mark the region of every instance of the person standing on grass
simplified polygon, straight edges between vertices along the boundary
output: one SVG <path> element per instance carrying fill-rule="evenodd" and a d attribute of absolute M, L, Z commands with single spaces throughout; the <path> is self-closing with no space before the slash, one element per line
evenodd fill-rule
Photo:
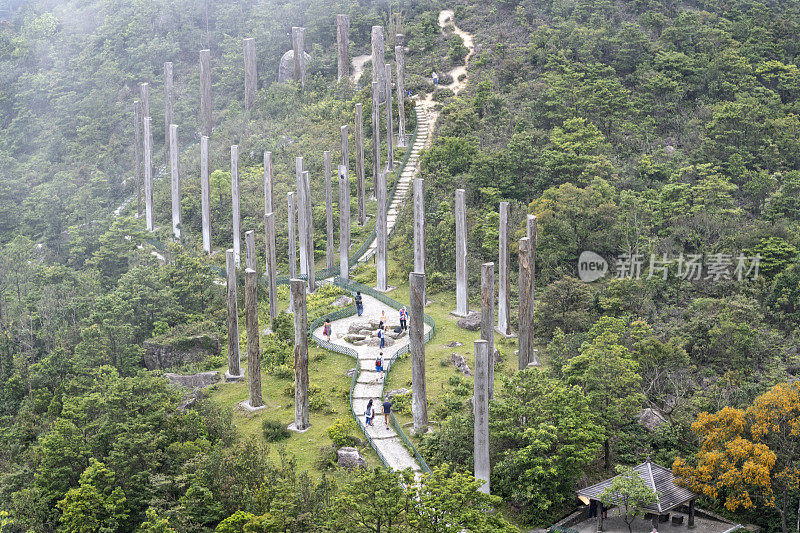
<path fill-rule="evenodd" d="M 366 425 L 369 426 L 373 426 L 372 421 L 374 417 L 373 400 L 374 399 L 370 399 L 367 404 L 365 413 L 366 421 Z"/>
<path fill-rule="evenodd" d="M 363 313 L 363 302 L 362 297 L 360 291 L 357 291 L 355 298 L 355 302 L 357 309 L 357 313 L 360 317 Z"/>
<path fill-rule="evenodd" d="M 433 83 L 435 87 L 438 87 L 439 78 L 437 73 L 434 71 L 433 70 L 432 77 Z"/>
<path fill-rule="evenodd" d="M 386 427 L 387 431 L 390 427 L 390 418 L 392 403 L 389 397 L 387 396 L 383 404 L 383 413 L 385 417 Z"/>
<path fill-rule="evenodd" d="M 327 318 L 324 325 L 323 330 L 323 335 L 326 336 L 326 339 L 329 343 L 330 341 L 332 330 L 332 326 L 331 322 L 329 318 Z"/>
<path fill-rule="evenodd" d="M 407 316 L 408 318 L 407 310 L 405 306 L 402 306 L 399 312 L 400 322 L 400 326 L 403 331 L 407 330 Z"/>

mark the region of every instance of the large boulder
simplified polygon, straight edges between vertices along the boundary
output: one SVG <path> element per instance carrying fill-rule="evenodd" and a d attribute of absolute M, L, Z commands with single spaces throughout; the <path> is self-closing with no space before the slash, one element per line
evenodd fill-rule
<path fill-rule="evenodd" d="M 640 411 L 637 417 L 638 423 L 647 429 L 648 431 L 653 432 L 657 430 L 661 426 L 667 423 L 667 419 L 662 413 L 655 409 L 651 408 L 645 408 Z"/>
<path fill-rule="evenodd" d="M 337 462 L 340 467 L 350 470 L 357 468 L 366 468 L 366 461 L 356 448 L 348 447 L 342 447 L 337 450 Z"/>
<path fill-rule="evenodd" d="M 385 393 L 385 397 L 387 397 L 391 399 L 395 396 L 407 394 L 410 392 L 409 389 L 404 388 L 400 388 L 398 389 L 394 389 L 389 391 Z"/>
<path fill-rule="evenodd" d="M 406 335 L 407 334 L 407 330 L 401 330 L 400 332 L 396 333 L 394 329 L 392 329 L 386 332 L 387 337 L 394 339 L 398 339 Z"/>
<path fill-rule="evenodd" d="M 219 380 L 219 373 L 215 371 L 210 371 L 193 374 L 185 375 L 173 373 L 164 373 L 165 377 L 171 385 L 181 387 L 192 389 L 201 389 L 217 383 Z"/>
<path fill-rule="evenodd" d="M 457 353 L 451 353 L 451 361 L 454 367 L 458 369 L 463 374 L 466 376 L 472 376 L 472 372 L 464 356 Z"/>
<path fill-rule="evenodd" d="M 282 56 L 279 64 L 278 83 L 285 83 L 293 79 L 295 63 L 294 62 L 294 50 L 289 50 Z M 304 52 L 307 76 L 309 67 L 311 61 L 311 57 L 308 53 Z"/>
<path fill-rule="evenodd" d="M 189 363 L 200 363 L 210 357 L 218 357 L 221 353 L 221 342 L 218 336 L 211 334 L 201 334 L 192 336 L 161 340 L 161 338 L 148 340 L 143 343 L 144 353 L 144 363 L 148 370 L 174 368 Z"/>
<path fill-rule="evenodd" d="M 380 339 L 376 336 L 368 339 L 366 345 L 374 347 L 380 347 Z M 386 347 L 394 345 L 395 341 L 387 335 L 385 338 L 385 342 L 384 346 Z"/>
<path fill-rule="evenodd" d="M 481 323 L 481 317 L 480 313 L 474 312 L 470 312 L 467 316 L 462 318 L 457 321 L 457 325 L 458 327 L 472 331 L 476 331 L 480 329 Z"/>
<path fill-rule="evenodd" d="M 369 320 L 362 321 L 356 321 L 351 323 L 348 328 L 348 333 L 355 334 L 361 334 L 360 332 L 363 330 L 372 331 L 373 329 L 377 329 L 377 322 L 374 328 L 373 328 Z"/>

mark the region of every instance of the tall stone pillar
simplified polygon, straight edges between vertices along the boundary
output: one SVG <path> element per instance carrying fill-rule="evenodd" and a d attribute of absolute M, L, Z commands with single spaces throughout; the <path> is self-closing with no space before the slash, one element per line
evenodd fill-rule
<path fill-rule="evenodd" d="M 538 238 L 537 231 L 537 216 L 528 214 L 527 217 L 527 235 L 530 241 L 530 333 L 528 339 L 528 363 L 536 366 L 541 365 L 534 346 L 535 295 L 535 276 L 536 258 L 537 242 Z"/>
<path fill-rule="evenodd" d="M 165 62 L 163 67 L 164 85 L 165 120 L 165 160 L 167 160 L 169 154 L 170 144 L 169 131 L 170 125 L 174 123 L 174 114 L 173 110 L 174 106 L 174 93 L 173 70 L 173 62 Z"/>
<path fill-rule="evenodd" d="M 497 332 L 505 337 L 513 336 L 510 324 L 510 252 L 509 248 L 511 235 L 510 228 L 510 211 L 509 202 L 500 202 L 499 209 L 499 257 L 498 304 L 498 319 Z"/>
<path fill-rule="evenodd" d="M 494 282 L 495 278 L 493 262 L 482 264 L 481 271 L 481 339 L 488 343 L 488 392 L 489 398 L 493 398 L 494 366 L 494 318 L 493 314 L 494 308 Z"/>
<path fill-rule="evenodd" d="M 290 278 L 293 278 L 297 276 L 297 248 L 296 225 L 296 199 L 294 191 L 287 193 L 288 233 L 288 252 L 289 274 Z"/>
<path fill-rule="evenodd" d="M 405 122 L 404 101 L 406 96 L 405 83 L 405 68 L 404 49 L 402 45 L 398 44 L 395 48 L 396 74 L 397 78 L 396 84 L 398 113 L 398 126 L 397 147 L 408 147 L 408 138 L 405 129 Z M 398 41 L 402 43 L 402 35 L 398 34 Z"/>
<path fill-rule="evenodd" d="M 376 235 L 377 242 L 376 251 L 377 277 L 377 283 L 376 290 L 384 292 L 388 290 L 387 253 L 387 191 L 386 174 L 382 172 L 379 177 L 378 183 L 377 202 Z"/>
<path fill-rule="evenodd" d="M 489 387 L 490 379 L 489 375 L 490 361 L 489 357 L 490 347 L 486 340 L 477 340 L 473 343 L 475 347 L 475 370 L 473 403 L 474 421 L 474 477 L 485 482 L 478 490 L 486 494 L 490 494 L 490 475 L 488 406 L 489 400 Z"/>
<path fill-rule="evenodd" d="M 350 167 L 349 164 L 349 144 L 348 139 L 349 131 L 347 125 L 340 126 L 341 144 L 341 164 L 345 166 L 349 172 Z"/>
<path fill-rule="evenodd" d="M 152 163 L 152 142 L 151 119 L 148 115 L 144 119 L 144 179 L 145 201 L 145 217 L 147 230 L 154 231 L 153 194 Z"/>
<path fill-rule="evenodd" d="M 210 50 L 206 49 L 199 51 L 200 77 L 200 99 L 201 115 L 200 122 L 202 135 L 210 136 L 213 128 L 212 115 L 211 75 L 210 64 Z"/>
<path fill-rule="evenodd" d="M 272 153 L 266 150 L 263 157 L 264 163 L 264 193 L 265 213 L 274 212 L 273 201 L 274 201 L 273 190 L 273 178 L 272 157 Z"/>
<path fill-rule="evenodd" d="M 380 84 L 376 81 L 372 81 L 372 121 L 373 143 L 373 196 L 377 197 L 378 177 L 381 170 L 380 129 Z"/>
<path fill-rule="evenodd" d="M 372 68 L 372 80 L 379 83 L 379 87 L 384 87 L 385 81 L 385 71 L 384 69 L 385 61 L 384 26 L 372 26 L 371 34 Z M 381 94 L 378 98 L 382 98 Z"/>
<path fill-rule="evenodd" d="M 391 79 L 391 65 L 386 62 L 385 67 L 384 93 L 386 104 L 387 130 L 387 171 L 391 172 L 394 168 L 394 146 L 392 94 Z"/>
<path fill-rule="evenodd" d="M 172 215 L 172 223 L 173 235 L 175 239 L 180 240 L 182 228 L 181 207 L 181 188 L 179 166 L 178 125 L 171 124 L 169 129 L 170 137 L 170 159 L 171 181 Z"/>
<path fill-rule="evenodd" d="M 245 109 L 248 110 L 252 107 L 257 89 L 257 62 L 255 46 L 255 42 L 253 38 L 245 38 L 243 42 L 244 63 L 245 71 L 244 85 L 245 89 L 244 94 L 244 101 Z"/>
<path fill-rule="evenodd" d="M 249 407 L 256 408 L 263 406 L 261 381 L 260 358 L 258 311 L 257 302 L 257 274 L 254 269 L 246 268 L 245 273 L 245 309 L 247 344 L 247 353 L 249 385 Z"/>
<path fill-rule="evenodd" d="M 314 232 L 310 188 L 310 173 L 304 170 L 303 177 L 305 218 L 306 238 L 306 254 L 307 266 L 308 286 L 309 292 L 313 293 L 316 289 L 315 276 Z"/>
<path fill-rule="evenodd" d="M 424 306 L 426 298 L 426 278 L 424 273 L 412 271 L 409 275 L 410 303 L 409 308 L 409 336 L 412 370 L 412 412 L 415 434 L 422 434 L 426 432 L 428 424 L 425 367 L 424 324 Z"/>
<path fill-rule="evenodd" d="M 465 192 L 464 188 L 455 190 L 455 223 L 456 245 L 455 251 L 456 261 L 456 309 L 452 314 L 459 316 L 467 316 L 469 313 L 468 290 L 467 283 L 467 253 Z"/>
<path fill-rule="evenodd" d="M 294 81 L 304 88 L 306 79 L 305 44 L 304 46 L 305 28 L 303 27 L 292 27 L 292 42 L 294 57 Z"/>
<path fill-rule="evenodd" d="M 150 114 L 149 88 L 149 83 L 145 82 L 140 84 L 140 96 L 142 104 L 143 118 L 152 116 Z"/>
<path fill-rule="evenodd" d="M 349 252 L 351 235 L 350 228 L 350 187 L 349 178 L 346 169 L 340 165 L 338 169 L 339 210 L 340 214 L 340 275 L 343 279 L 348 280 L 350 267 L 349 260 Z"/>
<path fill-rule="evenodd" d="M 337 38 L 338 62 L 337 81 L 341 82 L 343 78 L 349 78 L 350 72 L 349 43 L 349 31 L 350 19 L 348 15 L 344 14 L 337 14 Z"/>
<path fill-rule="evenodd" d="M 334 266 L 334 257 L 335 253 L 334 246 L 334 234 L 332 204 L 332 170 L 331 155 L 330 151 L 324 151 L 324 167 L 325 189 L 326 213 L 326 269 L 332 269 Z"/>
<path fill-rule="evenodd" d="M 425 255 L 426 251 L 425 244 L 425 223 L 424 186 L 424 179 L 418 178 L 413 179 L 413 205 L 414 227 L 414 241 L 413 245 L 414 253 L 414 271 L 425 273 Z"/>
<path fill-rule="evenodd" d="M 245 232 L 245 254 L 246 252 L 245 262 L 246 268 L 256 270 L 256 258 L 255 237 L 253 229 Z"/>
<path fill-rule="evenodd" d="M 233 381 L 240 379 L 243 375 L 240 369 L 240 358 L 237 291 L 235 257 L 232 249 L 227 249 L 226 254 L 226 292 L 227 314 L 227 338 L 228 370 L 225 375 L 226 380 Z"/>
<path fill-rule="evenodd" d="M 310 426 L 309 419 L 309 388 L 308 365 L 308 334 L 306 292 L 305 281 L 298 279 L 291 279 L 291 298 L 294 310 L 294 334 L 295 338 L 294 357 L 295 379 L 295 420 L 293 429 L 297 431 L 304 431 Z"/>
<path fill-rule="evenodd" d="M 306 257 L 307 247 L 305 240 L 307 234 L 305 212 L 305 201 L 303 179 L 303 157 L 296 157 L 296 180 L 297 202 L 297 217 L 298 239 L 300 267 L 300 274 L 304 276 L 308 274 Z"/>
<path fill-rule="evenodd" d="M 134 100 L 134 117 L 135 151 L 135 170 L 134 174 L 137 193 L 137 216 L 141 218 L 142 212 L 142 140 L 141 113 L 142 106 L 140 100 Z"/>
<path fill-rule="evenodd" d="M 239 185 L 238 162 L 239 158 L 238 145 L 231 145 L 231 181 L 232 203 L 232 230 L 233 246 L 237 267 L 241 264 L 240 213 L 240 196 Z"/>
<path fill-rule="evenodd" d="M 264 218 L 265 233 L 266 271 L 268 288 L 269 306 L 270 319 L 273 320 L 277 317 L 277 273 L 276 248 L 276 242 L 275 217 L 273 212 L 267 212 Z"/>
<path fill-rule="evenodd" d="M 358 204 L 357 213 L 358 226 L 364 226 L 366 222 L 365 197 L 364 143 L 363 134 L 363 106 L 360 102 L 355 105 L 355 132 L 356 154 L 357 197 Z"/>
<path fill-rule="evenodd" d="M 202 136 L 200 144 L 201 162 L 201 205 L 202 227 L 203 249 L 208 253 L 212 252 L 211 243 L 210 206 L 210 184 L 209 161 L 209 136 Z"/>
<path fill-rule="evenodd" d="M 530 239 L 525 237 L 519 240 L 519 321 L 518 344 L 518 368 L 521 370 L 526 368 L 531 361 L 529 352 L 530 346 L 530 339 L 532 335 L 532 314 L 533 308 L 530 291 L 531 285 L 531 277 L 530 260 L 531 252 Z"/>

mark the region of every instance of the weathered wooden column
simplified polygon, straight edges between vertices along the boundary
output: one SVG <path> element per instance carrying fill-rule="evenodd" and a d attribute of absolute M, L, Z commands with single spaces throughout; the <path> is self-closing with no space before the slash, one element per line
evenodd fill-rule
<path fill-rule="evenodd" d="M 332 269 L 334 266 L 334 234 L 332 204 L 332 170 L 331 155 L 330 151 L 324 151 L 324 167 L 325 189 L 326 213 L 326 269 Z"/>
<path fill-rule="evenodd" d="M 529 359 L 530 337 L 532 334 L 532 312 L 533 308 L 531 298 L 530 289 L 531 285 L 530 262 L 531 249 L 530 244 L 530 239 L 525 237 L 519 240 L 519 321 L 518 344 L 518 367 L 520 370 L 525 369 L 530 361 Z"/>
<path fill-rule="evenodd" d="M 145 218 L 147 231 L 154 231 L 153 194 L 152 163 L 152 142 L 151 119 L 148 115 L 144 119 L 144 179 L 145 201 Z"/>
<path fill-rule="evenodd" d="M 489 371 L 491 364 L 489 356 L 490 348 L 489 343 L 484 339 L 474 341 L 475 357 L 475 370 L 473 403 L 474 423 L 474 477 L 485 482 L 478 490 L 486 494 L 490 494 L 490 475 L 488 407 L 489 399 L 489 386 L 490 380 Z"/>
<path fill-rule="evenodd" d="M 341 164 L 345 166 L 349 172 L 349 144 L 348 139 L 349 131 L 347 125 L 343 125 L 340 127 L 341 143 Z"/>
<path fill-rule="evenodd" d="M 137 216 L 141 218 L 142 212 L 142 149 L 141 104 L 141 100 L 134 100 L 134 117 L 135 151 L 135 170 L 134 174 L 137 193 Z"/>
<path fill-rule="evenodd" d="M 273 204 L 274 200 L 273 191 L 273 180 L 272 153 L 266 150 L 263 157 L 264 165 L 264 195 L 265 213 L 274 212 Z"/>
<path fill-rule="evenodd" d="M 373 144 L 373 197 L 377 197 L 378 177 L 381 170 L 381 165 L 380 161 L 381 157 L 380 142 L 380 84 L 376 81 L 372 81 L 372 122 Z"/>
<path fill-rule="evenodd" d="M 350 19 L 348 15 L 344 14 L 337 14 L 337 40 L 338 60 L 337 81 L 341 82 L 343 78 L 345 79 L 349 78 L 350 72 L 349 43 L 349 31 Z"/>
<path fill-rule="evenodd" d="M 243 375 L 240 369 L 239 335 L 238 318 L 238 309 L 236 275 L 235 255 L 231 248 L 226 251 L 226 292 L 227 314 L 227 338 L 228 370 L 225 375 L 226 380 L 233 381 L 240 379 Z"/>
<path fill-rule="evenodd" d="M 494 319 L 493 315 L 494 307 L 494 263 L 490 262 L 482 264 L 481 271 L 481 339 L 488 343 L 488 397 L 493 398 L 494 364 Z"/>
<path fill-rule="evenodd" d="M 397 78 L 396 85 L 396 89 L 398 112 L 398 126 L 397 147 L 408 147 L 408 138 L 405 129 L 405 122 L 404 101 L 406 96 L 405 83 L 405 68 L 404 49 L 402 44 L 398 44 L 395 48 L 396 74 Z M 402 42 L 402 35 L 397 34 L 398 42 Z"/>
<path fill-rule="evenodd" d="M 239 158 L 238 145 L 232 145 L 230 150 L 231 158 L 231 181 L 232 203 L 232 230 L 233 246 L 237 268 L 241 263 L 240 216 L 240 198 L 239 185 L 238 162 Z"/>
<path fill-rule="evenodd" d="M 315 277 L 315 265 L 314 232 L 311 201 L 310 186 L 310 173 L 304 170 L 303 177 L 305 218 L 306 238 L 306 255 L 307 265 L 308 287 L 310 293 L 314 292 L 316 288 Z"/>
<path fill-rule="evenodd" d="M 209 136 L 202 136 L 200 144 L 201 164 L 201 207 L 202 227 L 203 249 L 208 253 L 212 252 L 211 243 L 210 208 L 210 184 L 209 161 Z"/>
<path fill-rule="evenodd" d="M 305 281 L 298 279 L 291 279 L 291 295 L 294 311 L 294 334 L 295 338 L 294 357 L 295 379 L 295 419 L 294 426 L 289 428 L 298 431 L 304 431 L 310 426 L 309 419 L 309 388 L 308 365 L 308 332 Z"/>
<path fill-rule="evenodd" d="M 277 276 L 276 243 L 275 217 L 273 212 L 267 212 L 264 217 L 265 235 L 265 240 L 266 270 L 268 290 L 270 319 L 273 320 L 277 317 Z"/>
<path fill-rule="evenodd" d="M 537 216 L 529 214 L 526 221 L 527 225 L 526 229 L 530 247 L 530 331 L 528 339 L 528 364 L 538 366 L 540 363 L 534 346 L 535 334 L 534 336 L 535 316 L 535 276 L 536 258 L 537 242 L 538 238 L 537 231 Z"/>
<path fill-rule="evenodd" d="M 296 199 L 294 191 L 287 193 L 288 233 L 288 252 L 289 274 L 290 278 L 293 278 L 297 276 L 297 248 L 296 225 Z"/>
<path fill-rule="evenodd" d="M 456 262 L 456 309 L 452 314 L 459 316 L 467 316 L 469 313 L 468 290 L 467 283 L 467 259 L 466 222 L 465 189 L 456 189 L 455 194 L 455 226 L 456 246 L 455 250 Z"/>
<path fill-rule="evenodd" d="M 247 269 L 251 269 L 256 270 L 256 260 L 255 237 L 253 229 L 245 232 L 245 264 Z"/>
<path fill-rule="evenodd" d="M 372 71 L 372 80 L 379 83 L 379 87 L 384 87 L 385 81 L 385 57 L 384 30 L 383 26 L 372 26 L 371 33 Z M 381 94 L 378 98 L 382 98 Z"/>
<path fill-rule="evenodd" d="M 413 205 L 414 227 L 414 241 L 413 245 L 414 251 L 414 271 L 425 273 L 425 223 L 424 186 L 424 179 L 418 178 L 413 179 Z"/>
<path fill-rule="evenodd" d="M 149 83 L 145 82 L 140 84 L 140 95 L 142 106 L 143 118 L 150 117 L 150 112 L 149 89 Z"/>
<path fill-rule="evenodd" d="M 424 273 L 412 271 L 409 275 L 410 303 L 409 308 L 409 336 L 412 370 L 412 412 L 415 434 L 422 434 L 426 432 L 428 424 L 425 367 L 424 325 L 424 306 L 426 298 L 426 278 Z"/>
<path fill-rule="evenodd" d="M 170 137 L 170 159 L 171 181 L 172 226 L 174 239 L 180 240 L 182 227 L 181 210 L 181 188 L 179 166 L 178 125 L 171 124 L 169 129 Z"/>
<path fill-rule="evenodd" d="M 376 251 L 377 279 L 377 290 L 383 292 L 388 291 L 387 236 L 387 192 L 386 173 L 382 172 L 379 177 L 378 183 L 377 202 L 376 235 L 377 242 Z"/>
<path fill-rule="evenodd" d="M 247 350 L 249 393 L 249 408 L 256 408 L 264 406 L 262 396 L 260 361 L 259 330 L 257 300 L 257 274 L 254 269 L 248 268 L 245 271 L 245 309 L 247 344 Z"/>
<path fill-rule="evenodd" d="M 201 134 L 210 137 L 213 128 L 212 117 L 211 75 L 210 64 L 210 50 L 205 49 L 199 51 L 200 77 L 200 97 L 201 117 L 200 121 L 201 127 Z"/>
<path fill-rule="evenodd" d="M 257 89 L 257 62 L 254 38 L 245 38 L 243 42 L 244 66 L 245 70 L 244 76 L 244 101 L 245 109 L 248 110 L 252 107 Z"/>
<path fill-rule="evenodd" d="M 359 226 L 364 226 L 366 222 L 365 197 L 364 143 L 363 134 L 363 106 L 360 102 L 355 105 L 355 132 L 356 154 L 357 197 L 357 218 Z"/>
<path fill-rule="evenodd" d="M 497 332 L 505 337 L 513 336 L 510 324 L 510 252 L 509 248 L 511 235 L 510 228 L 510 206 L 509 202 L 500 202 L 499 209 L 499 259 L 498 308 L 498 319 Z"/>
<path fill-rule="evenodd" d="M 170 125 L 174 123 L 174 93 L 173 70 L 173 62 L 165 62 L 163 66 L 164 86 L 165 123 L 165 161 L 168 157 L 170 148 L 170 140 L 169 133 Z"/>
<path fill-rule="evenodd" d="M 292 42 L 294 58 L 294 73 L 293 78 L 303 89 L 305 85 L 306 75 L 305 48 L 304 42 L 305 32 L 305 27 L 292 27 Z"/>
<path fill-rule="evenodd" d="M 394 144 L 393 121 L 392 90 L 391 83 L 391 65 L 387 62 L 385 65 L 385 86 L 384 91 L 386 102 L 387 128 L 387 171 L 392 171 L 394 168 Z"/>
<path fill-rule="evenodd" d="M 340 275 L 344 280 L 349 280 L 349 252 L 351 235 L 350 228 L 350 187 L 349 178 L 346 169 L 340 165 L 338 169 L 339 213 L 340 211 L 340 245 L 339 249 L 340 257 Z"/>
<path fill-rule="evenodd" d="M 305 240 L 307 231 L 306 229 L 304 185 L 303 184 L 303 157 L 296 157 L 296 170 L 297 212 L 298 243 L 299 249 L 300 272 L 301 276 L 307 276 L 307 263 L 306 258 L 307 246 Z"/>

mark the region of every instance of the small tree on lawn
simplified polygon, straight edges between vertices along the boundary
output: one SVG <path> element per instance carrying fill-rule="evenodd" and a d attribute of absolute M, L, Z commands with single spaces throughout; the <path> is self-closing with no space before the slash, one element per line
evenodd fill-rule
<path fill-rule="evenodd" d="M 657 499 L 657 493 L 651 489 L 633 468 L 619 465 L 617 469 L 619 475 L 613 479 L 611 485 L 604 490 L 599 496 L 601 502 L 607 506 L 617 505 L 620 515 L 627 526 L 629 533 L 632 532 L 632 524 L 636 517 L 644 515 L 645 507 Z"/>

